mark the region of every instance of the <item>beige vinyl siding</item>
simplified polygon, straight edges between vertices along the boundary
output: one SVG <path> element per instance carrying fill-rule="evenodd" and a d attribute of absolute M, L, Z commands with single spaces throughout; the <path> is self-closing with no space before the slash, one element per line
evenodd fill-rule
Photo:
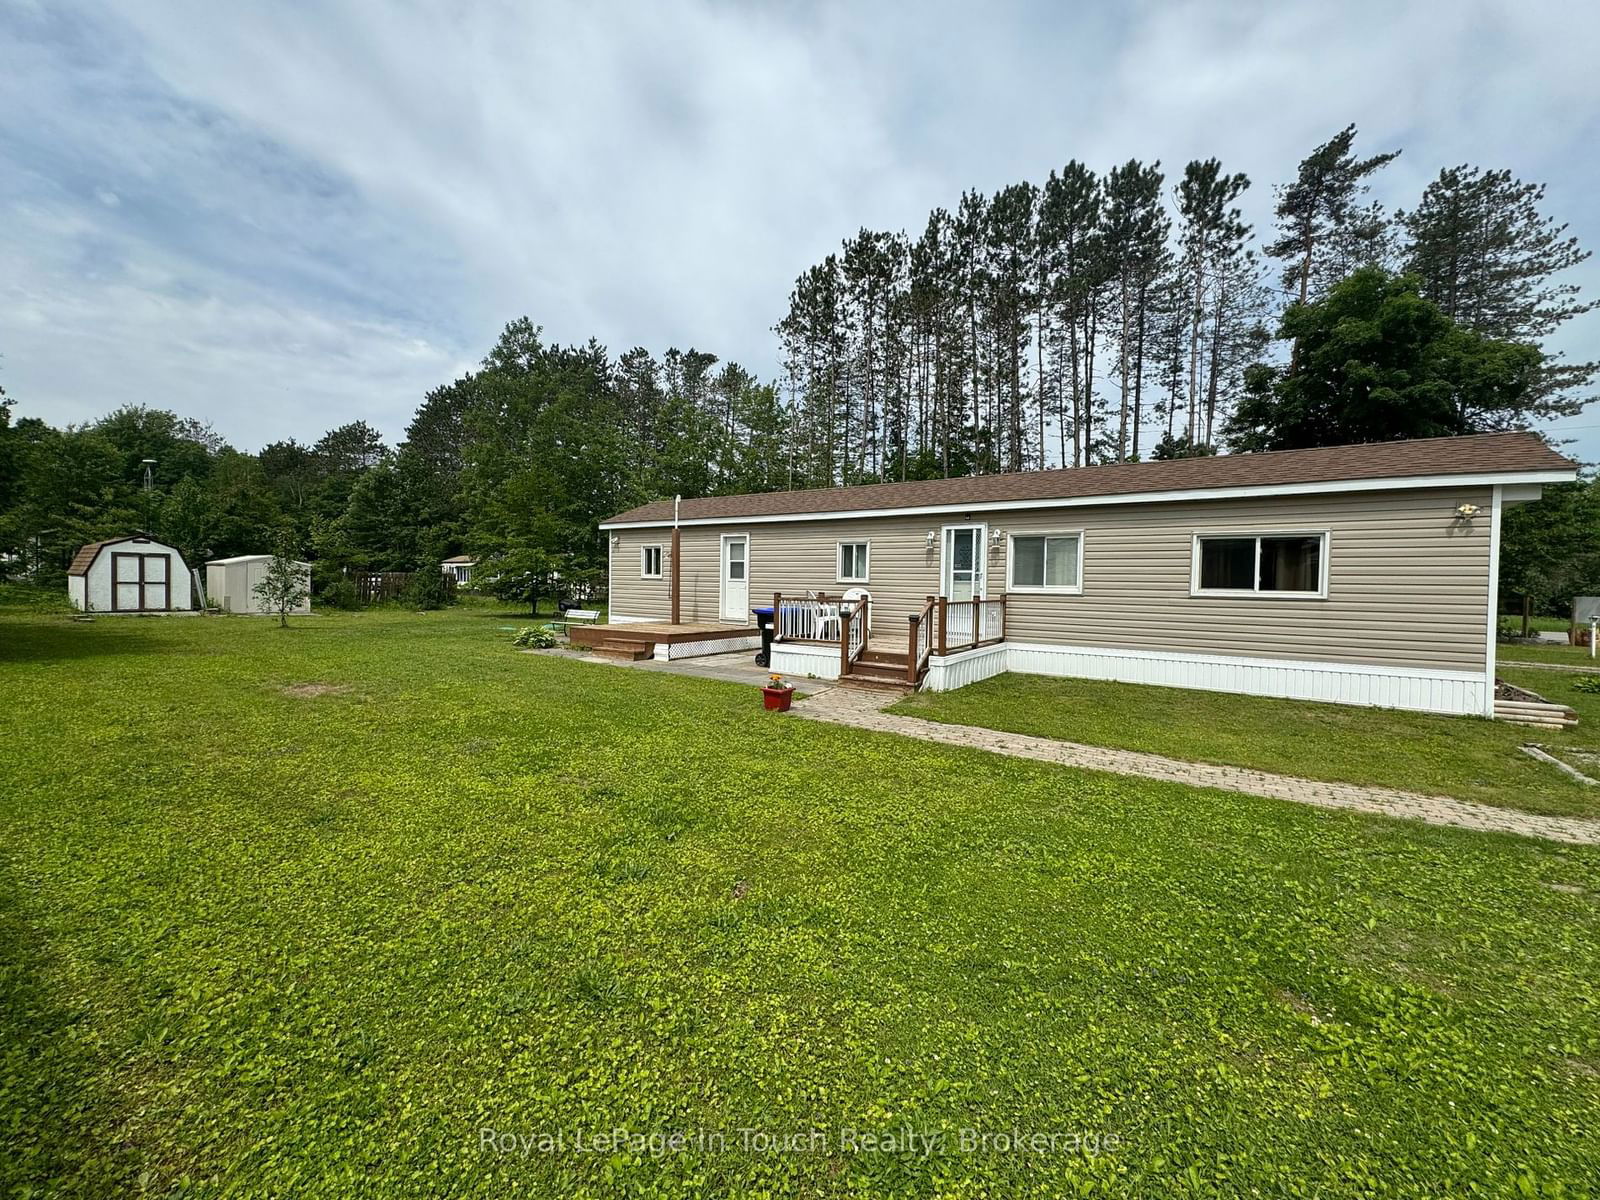
<path fill-rule="evenodd" d="M 885 642 L 904 635 L 907 616 L 939 588 L 940 546 L 926 546 L 926 533 L 948 524 L 982 523 L 1003 536 L 988 545 L 988 596 L 1006 591 L 1006 533 L 1083 531 L 1083 594 L 1016 594 L 1007 601 L 1007 634 L 1012 641 L 1481 671 L 1485 662 L 1491 493 L 1487 486 L 1191 502 L 1088 506 L 947 516 L 899 516 L 684 527 L 682 620 L 718 621 L 721 534 L 742 532 L 750 536 L 750 603 L 771 603 L 772 593 L 838 592 L 836 550 L 839 540 L 869 540 L 874 638 Z M 1329 591 L 1326 599 L 1279 596 L 1224 597 L 1190 596 L 1192 537 L 1198 532 L 1271 533 L 1329 531 Z M 667 581 L 638 580 L 638 547 L 648 541 L 670 542 L 670 531 L 623 530 L 613 558 L 613 610 L 626 615 L 664 617 L 668 611 Z M 1470 501 L 1485 510 L 1471 523 L 1455 519 L 1455 506 Z"/>
<path fill-rule="evenodd" d="M 1486 657 L 1491 492 L 1485 488 L 1126 506 L 1111 513 L 1097 508 L 1075 523 L 1071 510 L 1010 520 L 1005 526 L 1011 533 L 1059 527 L 1084 529 L 1083 595 L 1016 594 L 1007 600 L 1007 632 L 1010 639 L 1045 643 L 1481 671 Z M 1270 594 L 1221 597 L 1190 594 L 1193 534 L 1204 532 L 1270 533 L 1323 531 L 1328 535 L 1328 591 L 1325 599 Z M 1454 508 L 1465 500 L 1478 504 L 1486 511 L 1471 524 L 1455 519 Z"/>
<path fill-rule="evenodd" d="M 609 612 L 617 616 L 666 620 L 670 618 L 670 529 L 614 531 L 621 543 L 611 545 L 609 585 Z M 662 549 L 662 577 L 658 579 L 641 578 L 642 548 L 647 545 L 660 545 Z"/>

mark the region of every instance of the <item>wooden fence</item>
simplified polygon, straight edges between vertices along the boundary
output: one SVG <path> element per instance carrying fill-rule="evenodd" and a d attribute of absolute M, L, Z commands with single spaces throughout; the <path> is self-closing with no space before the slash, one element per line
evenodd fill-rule
<path fill-rule="evenodd" d="M 350 576 L 356 588 L 358 603 L 364 606 L 396 600 L 416 576 L 414 572 L 375 572 L 361 573 L 357 572 Z M 456 591 L 456 582 L 452 577 L 441 575 L 446 592 L 453 596 Z"/>

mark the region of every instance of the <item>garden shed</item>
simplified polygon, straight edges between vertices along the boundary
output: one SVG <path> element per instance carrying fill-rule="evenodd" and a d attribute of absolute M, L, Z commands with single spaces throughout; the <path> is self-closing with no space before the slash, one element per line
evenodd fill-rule
<path fill-rule="evenodd" d="M 68 569 L 69 599 L 75 608 L 86 612 L 126 614 L 188 612 L 195 610 L 189 569 L 179 550 L 142 533 L 87 544 L 79 549 Z"/>
<path fill-rule="evenodd" d="M 244 555 L 208 561 L 206 565 L 206 591 L 209 604 L 226 612 L 256 614 L 275 611 L 264 604 L 256 594 L 256 588 L 266 576 L 273 555 Z M 310 564 L 296 561 L 294 565 L 300 575 L 304 597 L 298 606 L 290 609 L 290 613 L 305 614 L 311 613 L 310 590 Z"/>

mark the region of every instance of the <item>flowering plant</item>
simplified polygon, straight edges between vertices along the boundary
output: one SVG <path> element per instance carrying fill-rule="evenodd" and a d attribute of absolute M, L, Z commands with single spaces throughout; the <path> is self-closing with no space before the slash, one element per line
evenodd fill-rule
<path fill-rule="evenodd" d="M 785 690 L 793 690 L 793 685 L 785 683 L 781 674 L 774 673 L 769 676 L 768 682 L 765 686 L 772 689 Z"/>

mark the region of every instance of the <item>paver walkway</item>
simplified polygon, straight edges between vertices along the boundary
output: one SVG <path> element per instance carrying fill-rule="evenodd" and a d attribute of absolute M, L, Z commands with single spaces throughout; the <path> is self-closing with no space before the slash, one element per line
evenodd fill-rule
<path fill-rule="evenodd" d="M 1450 798 L 1340 783 L 1321 782 L 1245 768 L 1182 761 L 1146 753 L 1092 746 L 970 726 L 935 722 L 881 711 L 900 696 L 847 686 L 833 686 L 794 704 L 791 713 L 806 718 L 1081 768 L 1268 797 L 1312 805 L 1578 844 L 1600 844 L 1600 821 L 1517 812 Z"/>

